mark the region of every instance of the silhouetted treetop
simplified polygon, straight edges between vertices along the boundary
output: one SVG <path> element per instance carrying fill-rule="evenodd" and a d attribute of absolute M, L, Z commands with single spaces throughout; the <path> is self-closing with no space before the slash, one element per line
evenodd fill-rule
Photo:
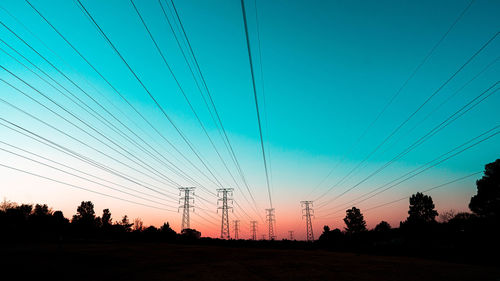
<path fill-rule="evenodd" d="M 381 221 L 380 223 L 375 226 L 374 231 L 383 232 L 388 231 L 392 228 L 391 227 L 389 223 L 385 221 Z"/>
<path fill-rule="evenodd" d="M 181 236 L 183 239 L 192 240 L 199 239 L 201 236 L 201 232 L 198 231 L 194 229 L 186 228 L 181 231 Z"/>
<path fill-rule="evenodd" d="M 133 223 L 130 223 L 127 215 L 124 215 L 122 219 L 118 224 L 127 232 L 131 231 Z"/>
<path fill-rule="evenodd" d="M 33 215 L 38 216 L 47 216 L 52 215 L 52 212 L 46 204 L 40 205 L 41 204 L 36 204 L 34 209 L 33 211 Z"/>
<path fill-rule="evenodd" d="M 477 190 L 477 194 L 472 197 L 469 204 L 470 210 L 479 216 L 500 220 L 500 159 L 498 159 L 494 162 L 490 163 L 485 166 L 484 176 L 480 179 L 476 181 Z"/>
<path fill-rule="evenodd" d="M 422 193 L 418 192 L 412 195 L 409 200 L 410 206 L 409 204 L 409 209 L 408 213 L 409 215 L 407 219 L 407 223 L 414 224 L 422 224 L 436 222 L 436 216 L 438 216 L 438 212 L 435 210 L 435 206 L 431 197 Z"/>
<path fill-rule="evenodd" d="M 326 224 L 323 228 L 323 233 L 327 233 L 330 232 L 330 227 L 327 225 Z"/>
<path fill-rule="evenodd" d="M 77 214 L 73 216 L 73 221 L 94 221 L 95 219 L 95 215 L 94 206 L 92 202 L 90 201 L 82 201 L 80 206 L 77 207 Z"/>
<path fill-rule="evenodd" d="M 109 209 L 104 209 L 103 212 L 101 220 L 101 223 L 103 227 L 107 227 L 111 225 L 112 223 L 111 213 Z"/>
<path fill-rule="evenodd" d="M 166 223 L 165 223 L 160 227 L 160 231 L 165 238 L 171 240 L 175 239 L 177 235 L 177 234 L 170 226 L 168 222 Z"/>
<path fill-rule="evenodd" d="M 354 207 L 350 209 L 346 210 L 346 217 L 343 219 L 347 227 L 345 229 L 347 233 L 358 233 L 364 231 L 366 231 L 366 223 L 363 216 L 358 208 Z"/>

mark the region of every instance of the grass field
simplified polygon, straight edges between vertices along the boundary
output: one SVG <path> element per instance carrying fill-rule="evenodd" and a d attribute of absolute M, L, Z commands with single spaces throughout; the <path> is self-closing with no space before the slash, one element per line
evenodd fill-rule
<path fill-rule="evenodd" d="M 19 244 L 2 246 L 2 268 L 3 276 L 24 277 L 20 279 L 1 279 L 6 280 L 24 280 L 30 278 L 35 280 L 191 280 L 358 280 L 500 280 L 500 269 L 490 266 L 468 265 L 415 258 L 362 255 L 314 250 L 309 251 L 299 250 L 254 249 L 205 246 L 177 245 L 158 243 L 103 243 L 98 244 L 65 244 L 61 246 L 54 244 Z"/>

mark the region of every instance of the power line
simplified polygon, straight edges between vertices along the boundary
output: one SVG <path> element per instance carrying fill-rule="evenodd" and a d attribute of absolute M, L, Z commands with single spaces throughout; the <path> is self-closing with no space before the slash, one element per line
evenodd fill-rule
<path fill-rule="evenodd" d="M 36 153 L 19 147 L 2 141 L 0 139 L 0 143 L 33 156 L 35 156 L 46 161 L 56 164 L 63 167 L 85 175 L 99 180 L 111 184 L 122 187 L 122 188 L 136 192 L 156 199 L 163 200 L 170 202 L 176 202 L 175 200 L 171 199 L 171 201 L 169 201 L 164 198 L 163 198 L 143 192 L 132 188 L 130 188 L 121 184 L 110 181 L 98 176 L 85 172 L 82 170 L 74 168 L 70 166 L 46 157 Z M 171 197 L 166 197 L 169 198 Z"/>
<path fill-rule="evenodd" d="M 148 95 L 172 126 L 177 132 L 195 155 L 215 180 L 219 186 L 223 186 L 207 165 L 203 160 L 200 155 L 194 148 L 190 142 L 184 134 L 180 130 L 171 118 L 148 89 L 146 86 L 135 72 L 107 36 L 100 26 L 81 2 L 80 0 L 76 0 L 91 20 L 91 21 L 98 29 L 101 34 L 107 42 L 124 63 L 132 74 L 142 87 L 147 93 Z"/>
<path fill-rule="evenodd" d="M 72 173 L 56 167 L 52 165 L 36 160 L 30 157 L 25 156 L 9 150 L 0 147 L 0 150 L 6 152 L 10 154 L 30 161 L 50 168 L 64 173 L 87 181 L 98 185 L 115 191 L 147 201 L 168 207 L 174 207 L 163 203 L 136 195 L 130 193 L 116 188 L 114 188 L 108 185 L 104 184 L 98 182 L 85 177 L 80 176 L 76 174 Z"/>
<path fill-rule="evenodd" d="M 138 158 L 125 149 L 120 145 L 106 136 L 94 127 L 70 111 L 50 97 L 39 90 L 29 83 L 1 65 L 0 68 L 1 68 L 13 76 L 27 86 L 74 118 L 76 119 L 94 132 L 102 137 L 122 150 L 127 154 L 141 162 L 139 163 L 102 140 L 93 135 L 65 117 L 61 115 L 35 99 L 10 83 L 1 78 L 0 79 L 2 81 L 20 93 L 34 101 L 84 133 L 122 156 L 146 170 L 155 175 L 176 185 L 176 183 L 153 168 L 148 164 Z M 122 162 L 111 156 L 104 154 L 106 156 L 122 164 Z M 162 183 L 166 183 L 153 177 L 149 176 L 150 178 Z M 143 173 L 129 165 L 126 166 L 138 172 Z M 103 153 L 97 150 L 96 151 Z"/>
<path fill-rule="evenodd" d="M 395 179 L 377 188 L 376 188 L 369 192 L 363 194 L 346 203 L 349 203 L 354 202 L 379 190 L 389 185 L 394 183 L 411 174 L 420 170 L 426 166 L 427 166 L 453 152 L 468 144 L 477 139 L 491 132 L 500 127 L 500 126 L 497 126 L 475 137 L 445 153 L 437 157 L 432 160 L 427 162 Z"/>
<path fill-rule="evenodd" d="M 69 186 L 78 189 L 93 193 L 118 200 L 143 206 L 171 212 L 176 212 L 176 211 L 168 209 L 157 207 L 150 205 L 126 199 L 121 198 L 116 196 L 106 194 L 101 192 L 95 191 L 82 187 L 69 183 L 61 181 L 48 177 L 31 172 L 26 170 L 20 169 L 7 165 L 0 163 L 0 166 L 13 170 L 41 178 L 61 184 Z"/>
<path fill-rule="evenodd" d="M 381 167 L 376 170 L 359 182 L 353 186 L 343 192 L 331 200 L 326 203 L 322 203 L 322 207 L 330 203 L 354 189 L 367 180 L 407 154 L 418 146 L 459 118 L 490 96 L 496 92 L 499 88 L 496 89 L 485 96 L 484 95 L 488 92 L 500 82 L 498 81 L 467 103 L 451 115 L 420 138 Z M 482 96 L 485 97 L 474 104 L 471 104 Z M 453 119 L 451 118 L 456 117 Z"/>
<path fill-rule="evenodd" d="M 402 92 L 408 84 L 414 77 L 442 43 L 451 31 L 456 25 L 463 17 L 470 8 L 475 1 L 476 0 L 471 0 L 469 3 L 453 22 L 447 30 L 434 45 L 431 49 L 403 83 L 385 105 L 381 111 L 377 115 L 370 123 L 369 125 L 358 138 L 344 155 L 338 163 L 328 174 L 316 187 L 315 190 L 330 176 L 339 164 L 343 162 L 347 155 L 351 153 L 354 148 L 365 136 L 368 132 L 380 118 L 394 101 Z M 354 168 L 356 169 L 377 151 L 379 147 L 371 153 L 370 155 Z M 316 201 L 322 198 L 325 195 L 323 195 L 315 199 Z M 334 186 L 338 186 L 339 182 Z M 311 195 L 312 193 L 308 194 Z"/>
<path fill-rule="evenodd" d="M 254 205 L 256 214 L 263 220 L 258 210 L 258 207 L 242 169 L 240 165 L 225 129 L 218 111 L 201 69 L 182 22 L 173 0 L 170 1 L 175 15 L 179 23 L 182 34 L 183 34 L 197 70 L 201 79 L 203 85 L 206 91 L 218 122 L 215 119 L 195 76 L 193 70 L 190 65 L 178 38 L 162 4 L 161 0 L 158 0 L 164 16 L 173 34 L 179 48 L 198 88 L 206 106 L 212 118 L 215 125 L 219 130 L 218 123 L 223 133 L 224 137 L 221 136 L 228 150 L 242 180 L 249 194 Z M 247 200 L 245 196 L 245 200 Z"/>
<path fill-rule="evenodd" d="M 46 18 L 27 0 L 26 1 L 30 6 L 62 39 L 84 60 L 101 78 L 105 81 L 107 85 L 111 87 L 114 92 L 119 95 L 121 99 L 127 103 L 150 127 L 180 155 L 192 166 L 206 178 L 212 182 L 217 185 L 218 184 L 214 182 L 193 163 L 175 146 L 141 113 L 112 85 L 108 79 L 104 77 L 90 61 L 72 44 L 67 39 L 63 34 L 59 32 L 51 22 Z M 203 186 L 187 175 L 184 175 L 188 177 L 205 191 L 211 195 L 216 197 L 215 193 L 214 193 L 207 189 Z M 156 151 L 155 149 L 141 138 L 132 130 L 127 127 L 126 128 L 147 145 L 151 148 Z M 172 165 L 178 170 L 182 172 L 179 168 L 161 154 L 157 152 L 160 156 Z M 85 11 L 79 6 L 82 11 L 85 15 Z"/>
<path fill-rule="evenodd" d="M 272 171 L 272 167 L 270 143 L 269 124 L 269 120 L 267 112 L 266 95 L 264 79 L 263 65 L 262 60 L 262 48 L 260 34 L 260 29 L 258 13 L 257 4 L 257 0 L 254 0 L 255 12 L 256 30 L 258 46 L 258 52 L 260 71 L 261 88 L 263 105 L 264 111 L 265 125 L 265 129 L 267 137 L 266 141 L 268 146 L 267 153 L 268 151 L 269 169 L 271 184 L 272 184 L 273 175 Z"/>
<path fill-rule="evenodd" d="M 500 59 L 500 55 L 497 58 L 487 65 L 479 72 L 460 87 L 460 88 L 455 91 L 450 95 L 442 102 L 430 112 L 422 119 L 409 130 L 405 135 L 409 134 L 413 131 L 419 126 L 423 123 L 433 114 L 453 98 L 466 87 L 485 72 L 492 66 Z M 399 142 L 404 136 L 404 135 L 397 140 L 391 145 L 393 145 Z M 386 152 L 389 148 L 386 149 L 386 150 L 382 152 L 382 154 Z"/>
<path fill-rule="evenodd" d="M 175 146 L 136 108 L 133 104 L 129 102 L 127 98 L 121 94 L 105 76 L 81 53 L 63 34 L 59 32 L 51 22 L 46 18 L 32 5 L 27 1 L 37 14 L 59 35 L 91 68 L 95 71 L 116 94 L 130 107 L 166 142 L 185 160 L 192 166 L 201 174 L 210 181 L 216 185 L 218 184 L 214 182 L 210 178 L 193 163 Z M 212 196 L 217 196 L 213 192 L 209 190 L 198 184 L 199 185 Z M 175 166 L 174 164 L 167 159 L 160 153 L 157 153 L 165 160 Z M 84 10 L 79 6 L 78 6 L 82 11 L 86 15 Z M 133 130 L 129 130 L 134 134 Z M 177 167 L 178 170 L 182 171 Z M 150 145 L 147 146 L 151 147 Z"/>
<path fill-rule="evenodd" d="M 167 61 L 165 57 L 158 44 L 154 38 L 143 18 L 133 1 L 134 0 L 130 0 L 133 7 L 145 29 L 149 37 L 153 43 L 169 72 L 172 76 L 181 93 L 186 101 L 190 109 L 200 125 L 219 158 L 233 180 L 237 184 L 232 174 L 228 168 L 226 163 L 220 154 L 212 139 L 208 133 L 203 123 L 199 117 L 181 85 Z"/>
<path fill-rule="evenodd" d="M 476 51 L 466 62 L 462 64 L 460 68 L 457 70 L 436 90 L 412 113 L 388 136 L 362 161 L 355 167 L 358 167 L 371 156 L 386 142 L 398 131 L 418 112 L 438 93 L 463 69 L 483 50 L 497 37 L 500 32 L 498 32 L 493 36 Z M 379 169 L 346 191 L 337 196 L 334 200 L 348 192 L 362 183 L 378 172 L 380 168 Z M 322 197 L 331 190 L 335 186 L 333 186 L 320 197 Z M 348 175 L 354 171 L 354 169 L 348 173 Z"/>
<path fill-rule="evenodd" d="M 209 141 L 219 158 L 221 162 L 232 179 L 235 183 L 237 187 L 241 190 L 233 175 L 229 169 L 226 163 L 206 129 L 187 96 L 170 66 L 167 61 L 164 55 L 154 37 L 150 31 L 142 16 L 133 1 L 134 0 L 130 0 L 132 5 L 149 36 L 161 58 L 167 68 L 175 81 L 177 86 L 185 99 L 191 110 Z M 249 200 L 245 197 L 244 197 L 247 201 Z M 245 195 L 242 193 L 243 197 Z"/>
<path fill-rule="evenodd" d="M 249 39 L 245 8 L 244 0 L 241 0 L 241 3 L 243 19 L 245 32 L 247 48 L 249 60 L 252 83 L 255 102 L 259 131 L 261 146 L 263 159 L 267 185 L 268 191 L 269 201 L 271 209 L 273 209 L 272 199 L 269 178 L 266 157 L 263 138 L 262 129 L 260 118 L 259 108 L 254 73 L 252 59 L 251 49 Z"/>
<path fill-rule="evenodd" d="M 403 179 L 398 182 L 387 187 L 378 192 L 355 203 L 358 204 L 370 199 L 376 196 L 381 193 L 386 191 L 414 177 L 434 167 L 471 148 L 495 136 L 500 133 L 500 131 L 497 131 L 464 148 L 429 166 L 414 174 L 407 177 L 407 178 Z M 498 125 L 493 128 L 472 139 L 444 154 L 445 155 L 450 153 L 454 151 L 476 139 L 483 135 L 484 135 L 500 127 L 500 125 Z M 436 161 L 443 156 L 443 155 L 429 162 L 430 163 Z M 338 212 L 342 210 L 334 212 L 325 216 L 329 216 Z M 424 166 L 428 164 L 427 162 Z"/>
<path fill-rule="evenodd" d="M 19 24 L 29 33 L 35 38 L 47 49 L 51 52 L 68 66 L 75 72 L 78 72 L 58 54 L 52 49 L 41 39 L 34 33 L 20 20 L 3 7 L 1 5 L 0 8 L 3 10 Z M 152 139 L 152 137 L 140 126 L 126 114 L 118 107 L 112 102 L 98 89 L 93 85 L 84 77 L 83 78 L 87 83 L 90 86 L 98 93 L 113 107 L 117 110 L 128 120 L 132 123 L 145 135 Z M 161 153 L 154 149 L 150 144 L 145 141 L 138 135 L 126 125 L 121 122 L 119 118 L 117 119 L 115 118 L 118 122 L 138 138 L 158 155 L 168 162 L 178 170 L 181 172 L 183 171 L 169 160 Z M 64 40 L 71 47 L 88 63 L 89 63 L 74 47 L 60 32 L 32 5 L 30 5 L 41 18 Z M 11 47 L 10 48 L 24 58 L 24 56 Z M 200 184 L 195 182 L 194 179 L 190 178 L 191 181 L 200 186 Z M 98 73 L 105 81 L 109 84 L 107 80 Z M 168 166 L 162 160 L 162 164 Z M 187 174 L 183 177 L 190 177 Z M 171 156 L 178 160 L 174 155 Z M 110 85 L 115 91 L 117 90 Z"/>
<path fill-rule="evenodd" d="M 27 82 L 4 67 L 0 65 L 0 67 L 6 71 L 42 96 L 79 121 L 96 133 L 115 145 L 127 154 L 143 164 L 138 163 L 134 160 L 113 148 L 108 144 L 97 138 L 70 121 L 58 114 L 57 115 L 73 125 L 119 154 L 159 177 L 171 181 L 170 179 L 143 161 L 132 154 L 121 145 L 111 139 L 103 134 L 93 126 L 90 125 L 62 106 Z M 81 87 L 59 69 L 36 50 L 16 33 L 2 22 L 0 22 L 3 26 L 40 57 L 59 73 L 84 93 L 91 98 Z M 2 42 L 15 51 L 31 64 L 34 66 L 73 96 L 78 99 L 77 97 L 35 65 L 29 60 L 14 49 L 2 39 Z M 2 79 L 6 83 L 15 89 L 21 91 L 9 83 Z M 98 104 L 98 101 L 93 100 Z M 16 61 L 20 62 L 16 58 Z M 25 67 L 25 66 L 21 63 Z"/>
<path fill-rule="evenodd" d="M 0 41 L 3 43 L 19 55 L 38 70 L 77 99 L 83 104 L 85 105 L 102 118 L 101 119 L 97 118 L 94 114 L 90 112 L 65 94 L 51 83 L 32 70 L 27 66 L 7 52 L 1 48 L 0 49 L 2 51 L 35 75 L 40 79 L 49 85 L 57 91 L 69 99 L 78 106 L 98 120 L 106 126 L 115 132 L 120 131 L 119 135 L 123 137 L 124 133 L 119 129 L 108 121 L 98 113 L 93 110 L 75 95 L 59 83 L 48 74 L 37 66 L 32 62 L 0 38 Z M 130 142 L 139 148 L 148 155 L 166 167 L 177 175 L 185 179 L 188 179 L 183 175 L 175 170 L 139 144 L 130 138 L 125 138 Z M 160 153 L 153 148 L 153 149 L 158 155 Z M 170 164 L 174 166 L 176 165 L 167 160 Z M 110 125 L 113 127 L 112 129 Z"/>
<path fill-rule="evenodd" d="M 19 133 L 25 136 L 50 147 L 84 162 L 91 165 L 136 184 L 141 186 L 147 189 L 167 197 L 175 200 L 176 198 L 162 192 L 159 187 L 149 184 L 143 182 L 130 176 L 126 176 L 119 172 L 109 167 L 94 160 L 92 160 L 63 146 L 49 140 L 21 126 L 0 117 L 0 120 L 18 129 L 15 129 L 4 124 L 0 123 L 3 126 Z M 18 131 L 20 130 L 25 132 Z M 156 188 L 149 187 L 151 186 Z"/>
<path fill-rule="evenodd" d="M 422 191 L 422 193 L 426 193 L 433 190 L 446 186 L 451 184 L 465 179 L 482 173 L 484 172 L 480 171 L 478 172 L 472 173 L 454 180 L 438 185 Z M 393 204 L 400 201 L 410 198 L 410 196 L 408 196 L 392 201 L 382 204 L 366 209 L 364 209 L 364 212 L 370 211 L 378 208 Z"/>

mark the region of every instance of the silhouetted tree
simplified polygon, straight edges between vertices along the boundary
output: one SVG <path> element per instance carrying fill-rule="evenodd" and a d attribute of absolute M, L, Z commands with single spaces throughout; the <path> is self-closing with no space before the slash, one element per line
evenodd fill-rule
<path fill-rule="evenodd" d="M 104 209 L 103 212 L 101 219 L 101 224 L 103 228 L 107 228 L 112 225 L 112 220 L 111 213 L 109 209 Z"/>
<path fill-rule="evenodd" d="M 52 212 L 46 204 L 40 205 L 41 204 L 36 204 L 32 215 L 37 216 L 47 216 L 52 215 Z"/>
<path fill-rule="evenodd" d="M 320 236 L 318 240 L 320 244 L 330 248 L 337 248 L 343 244 L 343 240 L 344 236 L 340 229 L 337 228 L 331 231 L 329 226 L 325 225 L 323 228 L 323 232 Z"/>
<path fill-rule="evenodd" d="M 17 204 L 8 205 L 2 215 L 4 218 L 0 228 L 3 230 L 8 230 L 11 232 L 7 235 L 14 237 L 18 237 L 26 235 L 30 233 L 29 226 L 29 218 L 32 212 L 33 205 L 29 204 L 23 204 L 18 206 Z"/>
<path fill-rule="evenodd" d="M 455 231 L 462 232 L 473 227 L 474 222 L 477 216 L 471 213 L 463 212 L 461 212 L 457 214 L 447 222 L 448 227 L 453 230 Z"/>
<path fill-rule="evenodd" d="M 390 230 L 391 228 L 390 224 L 389 223 L 385 221 L 381 221 L 380 223 L 375 226 L 374 231 L 381 232 L 386 232 Z"/>
<path fill-rule="evenodd" d="M 154 226 L 150 226 L 146 228 L 145 228 L 143 232 L 148 234 L 157 233 L 158 231 L 158 229 Z"/>
<path fill-rule="evenodd" d="M 93 203 L 90 201 L 82 201 L 80 205 L 80 206 L 77 207 L 77 214 L 74 215 L 72 221 L 78 222 L 81 221 L 89 221 L 94 222 L 95 218 L 95 214 L 94 207 Z"/>
<path fill-rule="evenodd" d="M 12 209 L 18 206 L 17 205 L 15 202 L 8 201 L 5 197 L 2 202 L 0 204 L 0 212 L 4 212 L 8 209 Z"/>
<path fill-rule="evenodd" d="M 54 230 L 50 229 L 53 227 L 52 223 L 53 221 L 52 212 L 46 204 L 40 205 L 41 204 L 36 204 L 34 209 L 29 217 L 30 227 L 33 233 L 47 232 L 51 232 Z"/>
<path fill-rule="evenodd" d="M 132 227 L 133 223 L 130 223 L 127 215 L 124 215 L 122 219 L 118 224 L 122 227 L 125 232 L 130 232 Z"/>
<path fill-rule="evenodd" d="M 32 211 L 33 207 L 31 204 L 23 204 L 13 209 L 16 210 L 19 216 L 22 217 L 25 221 L 29 217 Z"/>
<path fill-rule="evenodd" d="M 327 225 L 326 224 L 323 228 L 323 233 L 327 233 L 330 232 L 330 227 Z"/>
<path fill-rule="evenodd" d="M 74 215 L 72 219 L 72 224 L 78 227 L 80 231 L 85 231 L 83 232 L 91 231 L 95 230 L 98 225 L 98 220 L 96 219 L 93 202 L 89 201 L 82 201 L 80 205 L 77 208 L 77 214 Z"/>
<path fill-rule="evenodd" d="M 450 221 L 452 219 L 457 215 L 456 211 L 452 209 L 449 209 L 451 210 L 447 210 L 442 212 L 441 211 L 438 217 L 440 222 L 442 223 L 446 223 Z"/>
<path fill-rule="evenodd" d="M 56 224 L 59 225 L 65 225 L 69 223 L 69 220 L 65 218 L 62 212 L 63 211 L 55 211 L 52 215 Z"/>
<path fill-rule="evenodd" d="M 412 195 L 409 200 L 410 205 L 409 206 L 408 217 L 406 223 L 410 224 L 414 224 L 418 225 L 432 223 L 437 221 L 435 219 L 438 214 L 439 213 L 435 210 L 435 206 L 431 197 L 422 193 L 418 192 Z"/>
<path fill-rule="evenodd" d="M 182 239 L 187 240 L 195 240 L 200 238 L 202 233 L 194 229 L 186 228 L 182 230 L 180 236 L 181 234 Z"/>
<path fill-rule="evenodd" d="M 168 222 L 166 223 L 165 223 L 160 227 L 160 231 L 163 237 L 168 240 L 175 240 L 177 234 L 170 226 Z"/>
<path fill-rule="evenodd" d="M 479 216 L 485 218 L 492 219 L 498 223 L 500 220 L 500 159 L 498 159 L 494 162 L 490 163 L 485 166 L 484 176 L 476 182 L 477 190 L 477 194 L 472 197 L 469 204 L 470 210 Z"/>
<path fill-rule="evenodd" d="M 354 207 L 350 209 L 346 210 L 346 217 L 343 219 L 347 227 L 345 229 L 347 233 L 358 233 L 364 231 L 366 231 L 366 223 L 363 216 L 358 208 Z"/>
<path fill-rule="evenodd" d="M 143 222 L 140 218 L 136 218 L 135 220 L 134 218 L 133 230 L 135 231 L 139 231 L 139 232 L 143 230 Z"/>

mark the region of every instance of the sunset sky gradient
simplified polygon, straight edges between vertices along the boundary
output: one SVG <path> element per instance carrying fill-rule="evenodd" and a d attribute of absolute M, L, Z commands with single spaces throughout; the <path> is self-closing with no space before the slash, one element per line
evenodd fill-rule
<path fill-rule="evenodd" d="M 477 51 L 500 30 L 500 0 L 475 0 L 439 46 L 370 129 L 362 134 L 471 1 L 277 1 L 247 0 L 246 7 L 261 116 L 279 239 L 287 237 L 289 230 L 294 230 L 298 239 L 304 239 L 305 221 L 301 217 L 300 200 L 315 200 L 351 171 Z M 47 78 L 6 45 L 12 47 L 118 127 L 118 123 L 5 28 L 0 25 L 0 98 L 0 163 L 96 191 L 169 210 L 162 210 L 113 199 L 0 166 L 0 197 L 20 203 L 45 203 L 71 217 L 82 200 L 93 201 L 98 215 L 108 207 L 116 221 L 126 214 L 131 218 L 141 217 L 145 224 L 158 226 L 167 221 L 179 232 L 181 221 L 176 184 L 194 186 L 191 182 L 177 175 L 86 112 L 5 53 L 21 61 L 36 73 Z M 240 219 L 242 238 L 249 238 L 250 219 L 257 219 L 259 237 L 267 232 L 264 209 L 269 207 L 240 1 L 175 0 L 175 4 L 220 116 L 258 207 L 257 213 L 241 192 L 251 201 L 244 185 L 189 71 L 157 0 L 134 1 L 151 31 L 183 89 L 236 180 L 237 186 L 225 169 L 151 41 L 129 1 L 81 1 L 145 84 L 224 186 L 234 188 L 235 208 L 229 219 Z M 34 0 L 30 2 L 171 142 L 209 178 L 203 176 L 137 115 L 24 1 L 6 0 L 0 3 L 0 20 L 60 69 L 112 113 L 154 147 L 158 152 L 213 193 L 217 188 L 208 172 L 73 0 Z M 356 185 L 487 88 L 498 89 L 500 42 L 498 36 L 485 48 L 390 139 L 346 180 L 315 202 L 314 232 L 318 238 L 324 224 L 343 229 L 344 207 L 357 197 L 387 183 L 500 124 L 500 93 L 496 92 L 405 156 L 361 184 Z M 407 217 L 408 199 L 367 212 L 363 210 L 410 195 L 482 170 L 500 156 L 500 136 L 496 135 L 393 188 L 358 205 L 371 228 L 384 219 L 394 227 Z M 446 210 L 467 211 L 470 198 L 476 192 L 475 183 L 481 173 L 430 192 L 438 212 Z M 169 194 L 169 198 L 73 158 L 10 129 L 7 120 Z M 217 198 L 196 185 L 195 209 L 191 224 L 205 236 L 220 236 L 220 214 L 217 210 Z M 147 194 L 130 196 L 22 158 L 6 151 L 29 155 L 8 145 L 13 145 L 106 180 L 93 180 L 122 190 L 126 186 Z M 79 117 L 161 174 L 155 175 L 108 147 L 116 147 L 75 119 L 70 113 Z M 14 89 L 4 80 L 86 130 L 80 130 Z M 64 112 L 4 69 L 15 74 L 68 110 Z M 17 107 L 57 128 L 59 132 L 12 107 Z M 142 174 L 96 151 L 101 151 L 146 174 Z M 164 205 L 137 198 L 141 195 Z M 70 171 L 67 167 L 52 164 L 60 169 Z M 163 175 L 177 183 L 170 185 Z M 262 58 L 260 63 L 258 35 Z M 161 1 L 170 8 L 170 1 Z"/>

